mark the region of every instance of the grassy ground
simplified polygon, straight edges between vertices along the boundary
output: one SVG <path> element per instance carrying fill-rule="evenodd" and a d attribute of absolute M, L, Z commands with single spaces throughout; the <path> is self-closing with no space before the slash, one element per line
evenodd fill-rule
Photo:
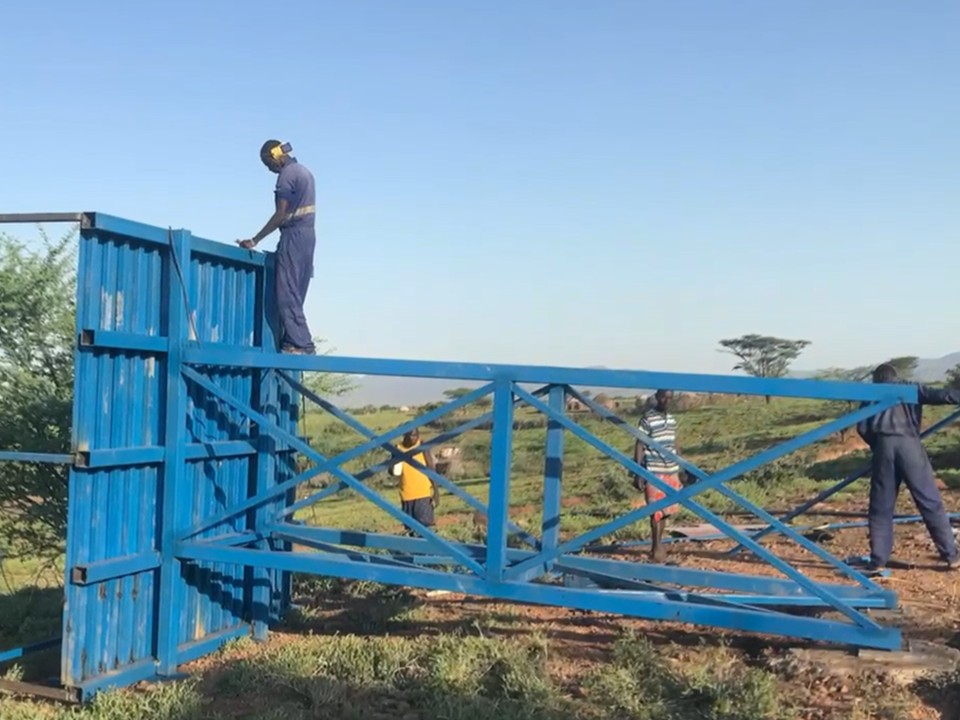
<path fill-rule="evenodd" d="M 784 645 L 721 633 L 549 609 L 524 610 L 510 605 L 457 599 L 438 604 L 418 592 L 361 583 L 302 578 L 298 583 L 298 610 L 265 647 L 239 642 L 191 667 L 192 681 L 108 694 L 81 711 L 14 699 L 0 699 L 0 720 L 30 718 L 101 720 L 244 718 L 304 720 L 311 718 L 415 719 L 612 718 L 659 720 L 801 718 L 957 718 L 960 711 L 960 671 L 947 666 L 939 676 L 902 688 L 870 673 L 854 675 L 833 687 L 816 669 L 794 661 Z M 680 441 L 686 456 L 711 472 L 816 426 L 846 410 L 843 405 L 819 402 L 736 399 L 681 411 Z M 734 486 L 750 500 L 768 508 L 786 509 L 861 466 L 867 455 L 852 442 L 833 438 L 745 477 Z M 567 436 L 562 535 L 576 535 L 622 513 L 638 500 L 625 472 L 581 441 Z M 0 648 L 58 633 L 59 629 L 59 570 L 7 563 L 0 587 Z M 513 437 L 511 520 L 536 532 L 540 524 L 545 428 L 537 415 L 521 409 Z M 400 523 L 348 491 L 300 513 L 300 519 L 318 525 L 386 532 L 398 532 Z M 489 432 L 477 430 L 452 443 L 459 449 L 458 485 L 483 501 L 488 496 Z M 438 514 L 438 532 L 448 537 L 470 541 L 483 534 L 466 504 L 445 493 Z M 357 444 L 359 436 L 323 415 L 308 415 L 304 430 L 323 453 L 334 454 Z M 927 443 L 939 475 L 949 486 L 960 487 L 960 434 L 951 429 Z M 952 610 L 931 614 L 929 634 L 945 638 L 957 629 L 956 595 L 944 586 L 939 595 Z M 633 445 L 627 434 L 588 415 L 576 420 L 628 455 Z M 390 409 L 358 418 L 375 430 L 384 430 L 412 417 Z M 865 508 L 865 485 L 857 483 L 836 499 L 833 507 Z M 369 482 L 391 503 L 398 503 L 395 481 L 383 472 Z M 11 677 L 35 673 L 56 663 L 56 653 L 40 658 L 35 666 L 6 668 Z M 452 421 L 421 429 L 427 438 L 484 410 L 468 407 Z M 730 500 L 707 492 L 703 504 L 726 513 L 735 509 Z M 865 546 L 862 529 L 846 536 L 833 552 Z M 609 539 L 631 539 L 646 536 L 645 522 Z M 356 471 L 387 456 L 373 453 L 349 466 Z M 700 522 L 683 514 L 674 523 Z M 702 562 L 692 551 L 684 562 Z M 313 490 L 331 481 L 318 477 Z"/>

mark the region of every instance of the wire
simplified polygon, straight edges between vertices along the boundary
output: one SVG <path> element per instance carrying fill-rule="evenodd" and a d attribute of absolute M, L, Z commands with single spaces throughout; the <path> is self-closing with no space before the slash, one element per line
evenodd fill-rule
<path fill-rule="evenodd" d="M 196 341 L 198 345 L 201 344 L 200 338 L 195 323 L 195 316 L 191 306 L 185 281 L 182 269 L 173 239 L 173 234 L 172 227 L 168 227 L 168 241 L 170 248 L 171 254 L 179 281 L 183 296 L 185 310 L 190 324 L 192 339 Z"/>

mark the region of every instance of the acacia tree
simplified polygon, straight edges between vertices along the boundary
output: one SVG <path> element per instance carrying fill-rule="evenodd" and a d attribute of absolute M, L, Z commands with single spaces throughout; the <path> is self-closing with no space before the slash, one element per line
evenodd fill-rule
<path fill-rule="evenodd" d="M 863 382 L 871 376 L 874 367 L 865 365 L 847 369 L 841 368 L 829 368 L 818 373 L 813 379 L 853 382 Z M 850 401 L 844 401 L 844 405 L 847 413 L 853 412 L 858 403 Z M 845 442 L 852 427 L 846 427 L 839 432 L 841 442 Z"/>
<path fill-rule="evenodd" d="M 889 359 L 885 363 L 893 366 L 896 370 L 900 378 L 907 380 L 912 378 L 919 364 L 919 358 L 915 356 L 902 356 Z"/>
<path fill-rule="evenodd" d="M 303 377 L 303 385 L 313 392 L 322 397 L 341 396 L 352 391 L 356 388 L 356 383 L 351 376 L 337 373 L 313 372 L 304 372 Z M 322 338 L 314 338 L 314 344 L 318 349 L 318 355 L 331 355 L 336 348 L 328 347 L 319 352 L 320 348 L 327 344 L 327 340 Z"/>
<path fill-rule="evenodd" d="M 720 340 L 721 351 L 733 355 L 739 359 L 732 369 L 742 371 L 754 377 L 767 378 L 776 378 L 785 376 L 789 370 L 790 366 L 811 342 L 804 340 L 792 340 L 756 334 L 749 334 L 738 338 Z M 767 396 L 767 403 L 771 399 Z"/>
<path fill-rule="evenodd" d="M 54 453 L 69 452 L 73 387 L 73 356 L 75 321 L 75 230 L 54 241 L 41 231 L 39 245 L 32 247 L 0 233 L 0 414 L 0 449 Z M 67 467 L 0 462 L 0 545 L 9 557 L 28 556 L 51 562 L 64 551 L 68 472 Z"/>

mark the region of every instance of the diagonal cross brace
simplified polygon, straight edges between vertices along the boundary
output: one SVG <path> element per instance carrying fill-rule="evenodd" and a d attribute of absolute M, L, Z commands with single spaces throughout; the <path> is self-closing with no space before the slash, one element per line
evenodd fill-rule
<path fill-rule="evenodd" d="M 224 391 L 192 369 L 184 368 L 182 372 L 188 379 L 212 393 L 226 403 L 258 424 L 260 429 L 286 442 L 317 463 L 328 467 L 330 472 L 346 483 L 360 495 L 389 514 L 403 525 L 416 531 L 440 552 L 449 554 L 467 568 L 479 575 L 484 573 L 483 567 L 479 564 L 418 521 L 398 508 L 384 501 L 379 495 L 294 435 L 274 424 L 266 417 Z M 284 493 L 288 488 L 280 489 L 285 483 L 275 487 L 262 495 Z"/>
<path fill-rule="evenodd" d="M 660 501 L 631 512 L 620 518 L 517 565 L 510 569 L 508 577 L 513 578 L 530 569 L 577 549 L 606 533 L 611 526 L 623 527 L 649 515 L 661 508 L 677 503 L 684 505 L 732 538 L 739 541 L 768 563 L 811 593 L 817 596 L 861 626 L 879 629 L 879 625 L 832 594 L 710 511 L 691 500 L 692 496 L 714 488 L 740 474 L 734 466 L 714 475 L 710 479 L 679 492 L 675 491 L 654 475 L 617 450 L 517 387 L 514 391 L 530 405 L 562 424 L 573 433 L 608 456 L 662 490 L 666 496 Z M 783 450 L 799 442 L 801 448 L 811 436 L 834 432 L 829 424 L 754 457 L 753 464 L 768 455 L 775 457 L 793 450 Z M 848 415 L 840 419 L 852 424 L 879 411 L 878 405 Z M 746 462 L 737 465 L 750 464 Z"/>
<path fill-rule="evenodd" d="M 865 408 L 833 421 L 713 474 L 710 479 L 684 489 L 678 492 L 669 487 L 668 497 L 631 512 L 537 556 L 538 563 L 548 561 L 566 553 L 575 552 L 587 544 L 629 525 L 671 505 L 681 503 L 688 498 L 714 488 L 718 484 L 730 480 L 831 434 L 879 411 L 874 407 L 869 410 Z M 564 417 L 556 420 L 595 447 L 599 443 L 606 449 L 601 452 L 623 455 Z M 660 487 L 663 483 L 656 477 L 654 485 Z M 518 388 L 518 394 L 522 397 L 525 393 Z M 644 470 L 641 475 L 645 477 L 649 474 Z M 532 568 L 524 563 L 524 570 Z M 891 400 L 890 405 L 895 404 L 896 400 Z M 535 405 L 543 405 L 535 400 Z"/>
<path fill-rule="evenodd" d="M 391 443 L 383 443 L 381 447 L 392 455 L 392 460 L 374 466 L 356 475 L 358 480 L 364 480 L 395 462 L 404 461 L 423 472 L 431 479 L 462 500 L 475 510 L 489 517 L 489 510 L 488 506 L 465 491 L 450 480 L 413 459 L 412 455 L 424 449 L 429 449 L 471 430 L 491 420 L 493 415 L 492 411 L 481 415 L 426 443 L 420 448 L 406 452 L 401 451 Z M 324 399 L 281 371 L 277 374 L 294 389 L 368 439 L 374 439 L 378 437 L 375 432 L 355 418 L 332 403 Z M 345 489 L 346 485 L 340 481 L 333 485 L 297 502 L 282 510 L 278 515 L 278 519 L 289 517 L 302 508 L 307 507 Z M 510 531 L 532 547 L 539 549 L 540 545 L 539 539 L 528 533 L 511 521 L 508 525 Z M 533 396 L 538 396 L 549 390 L 548 385 L 533 392 Z M 514 404 L 519 404 L 520 400 L 515 400 Z"/>
<path fill-rule="evenodd" d="M 778 520 L 782 523 L 786 523 L 805 513 L 868 474 L 872 466 L 868 464 L 838 483 L 823 491 L 813 498 L 781 516 Z M 920 438 L 923 439 L 950 425 L 960 419 L 960 410 L 957 410 L 920 433 Z M 775 525 L 771 524 L 766 528 L 757 532 L 753 537 L 758 540 L 775 531 Z M 741 550 L 743 546 L 739 545 L 728 551 L 732 556 Z"/>
<path fill-rule="evenodd" d="M 785 525 L 773 515 L 752 503 L 733 489 L 722 484 L 717 487 L 717 491 L 769 524 L 771 528 L 777 528 L 783 534 L 796 542 L 802 547 L 864 587 L 873 590 L 880 590 L 878 586 L 861 573 L 804 536 L 795 529 Z M 668 459 L 677 463 L 701 480 L 707 480 L 711 476 L 699 467 L 670 451 L 661 444 L 626 423 L 605 408 L 582 396 L 574 390 L 572 394 L 600 414 L 605 419 L 623 427 L 628 433 Z M 754 540 L 760 539 L 753 535 Z"/>
<path fill-rule="evenodd" d="M 487 385 L 449 404 L 425 414 L 389 431 L 374 441 L 362 444 L 329 459 L 325 458 L 314 467 L 297 476 L 275 486 L 226 510 L 212 518 L 207 519 L 187 530 L 180 539 L 185 540 L 203 531 L 216 526 L 235 516 L 280 496 L 311 478 L 324 472 L 332 471 L 331 468 L 351 460 L 379 447 L 381 443 L 404 433 L 420 424 L 434 420 L 489 393 L 493 388 Z M 229 404 L 252 419 L 255 416 L 262 419 L 261 424 L 274 427 L 268 418 L 254 410 L 247 404 L 232 397 L 191 368 L 183 368 L 183 375 L 226 402 L 229 397 Z M 298 444 L 290 446 L 298 448 L 310 446 L 295 438 Z M 287 433 L 278 428 L 287 437 L 294 437 Z"/>

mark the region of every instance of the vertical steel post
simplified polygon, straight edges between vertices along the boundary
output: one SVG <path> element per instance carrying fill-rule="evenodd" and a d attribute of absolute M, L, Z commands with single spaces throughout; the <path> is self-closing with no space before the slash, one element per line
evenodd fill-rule
<path fill-rule="evenodd" d="M 490 492 L 487 539 L 487 581 L 493 583 L 498 583 L 502 581 L 506 563 L 508 531 L 513 420 L 514 411 L 512 382 L 505 379 L 495 381 L 491 454 Z"/>
<path fill-rule="evenodd" d="M 274 572 L 266 568 L 247 567 L 245 577 L 246 593 L 245 604 L 253 625 L 253 635 L 256 640 L 263 641 L 267 639 L 274 582 L 272 577 Z M 255 313 L 255 344 L 268 352 L 273 352 L 276 346 L 271 315 L 273 303 L 274 281 L 271 263 L 266 263 L 257 273 L 257 293 Z M 254 497 L 262 493 L 275 483 L 278 458 L 276 454 L 276 442 L 270 434 L 261 432 L 258 427 L 254 435 L 258 453 L 251 464 L 248 497 Z M 254 387 L 255 407 L 274 422 L 279 424 L 279 413 L 276 378 L 272 370 L 256 369 L 254 373 Z M 268 522 L 268 514 L 272 505 L 264 504 L 247 512 L 247 529 L 256 532 Z M 270 550 L 268 540 L 262 540 L 255 545 L 258 550 Z"/>
<path fill-rule="evenodd" d="M 186 441 L 185 426 L 187 395 L 186 382 L 182 376 L 182 349 L 188 335 L 189 321 L 187 315 L 189 311 L 185 299 L 189 294 L 190 275 L 187 271 L 190 260 L 191 235 L 187 230 L 177 230 L 171 234 L 171 245 L 167 253 L 165 282 L 168 348 L 165 377 L 164 438 L 164 462 L 160 487 L 160 502 L 159 533 L 161 564 L 157 588 L 158 608 L 156 645 L 157 671 L 159 675 L 172 675 L 176 673 L 181 593 L 180 562 L 173 556 L 176 539 L 176 509 L 181 499 L 181 486 L 186 479 L 185 464 Z"/>
<path fill-rule="evenodd" d="M 552 417 L 548 423 L 546 442 L 546 453 L 543 496 L 542 529 L 542 544 L 544 548 L 555 548 L 559 540 L 561 509 L 564 442 L 564 427 Z M 550 388 L 548 401 L 550 408 L 559 413 L 565 413 L 566 390 L 564 386 L 555 385 Z"/>

